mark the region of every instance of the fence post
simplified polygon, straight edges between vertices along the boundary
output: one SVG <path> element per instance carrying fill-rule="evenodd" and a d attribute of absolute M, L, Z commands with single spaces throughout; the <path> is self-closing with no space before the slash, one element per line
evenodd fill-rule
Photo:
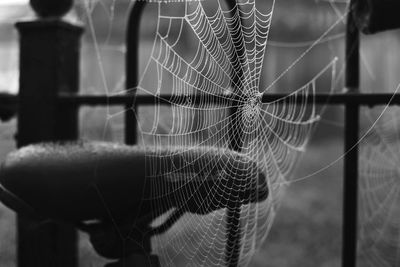
<path fill-rule="evenodd" d="M 49 141 L 72 140 L 78 138 L 78 118 L 76 109 L 59 106 L 57 97 L 60 92 L 73 93 L 78 91 L 80 37 L 82 33 L 82 27 L 61 20 L 61 16 L 68 12 L 72 4 L 72 0 L 55 1 L 49 0 L 31 0 L 31 5 L 40 17 L 35 20 L 16 23 L 20 36 L 20 79 L 17 140 L 18 147 L 40 142 Z M 25 217 L 18 216 L 18 267 L 55 267 L 70 267 L 77 266 L 77 235 L 73 227 L 54 222 L 46 223 L 41 223 Z"/>
<path fill-rule="evenodd" d="M 357 255 L 357 234 L 358 212 L 358 152 L 359 130 L 359 119 L 360 107 L 358 103 L 347 102 L 345 106 L 345 153 L 344 161 L 343 216 L 343 233 L 342 256 L 342 267 L 356 267 Z M 360 44 L 359 31 L 356 26 L 354 19 L 352 10 L 349 11 L 347 21 L 346 44 L 346 69 L 345 86 L 348 93 L 359 93 L 359 48 Z M 349 8 L 353 9 L 354 0 L 352 0 Z"/>

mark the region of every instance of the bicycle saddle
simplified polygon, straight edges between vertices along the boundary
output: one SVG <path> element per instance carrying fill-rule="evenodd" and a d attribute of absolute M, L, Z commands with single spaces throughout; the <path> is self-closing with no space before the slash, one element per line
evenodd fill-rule
<path fill-rule="evenodd" d="M 18 213 L 29 213 L 39 215 L 43 218 L 50 218 L 74 223 L 90 220 L 107 220 L 111 217 L 117 222 L 130 220 L 134 223 L 150 224 L 153 219 L 171 209 L 179 209 L 183 212 L 205 214 L 228 206 L 239 201 L 242 205 L 265 200 L 268 195 L 267 181 L 262 171 L 255 162 L 243 154 L 224 149 L 205 147 L 176 147 L 165 149 L 148 148 L 110 143 L 92 142 L 78 142 L 69 144 L 61 144 L 47 143 L 27 146 L 9 154 L 0 169 L 0 200 Z"/>

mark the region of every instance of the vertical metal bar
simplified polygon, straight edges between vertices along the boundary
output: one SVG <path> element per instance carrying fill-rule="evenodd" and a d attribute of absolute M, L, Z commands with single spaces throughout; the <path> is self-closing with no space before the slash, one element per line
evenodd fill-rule
<path fill-rule="evenodd" d="M 359 138 L 359 105 L 356 103 L 349 103 L 345 105 L 345 147 L 344 168 L 344 187 L 343 210 L 343 233 L 342 256 L 342 267 L 356 267 L 357 247 L 358 196 L 358 147 L 357 143 Z M 359 86 L 359 47 L 360 43 L 359 36 L 359 32 L 355 24 L 352 11 L 350 11 L 347 18 L 346 55 L 346 70 L 345 85 L 349 93 L 357 93 Z M 352 8 L 352 3 L 349 8 Z"/>
<path fill-rule="evenodd" d="M 136 1 L 133 6 L 129 16 L 127 28 L 127 38 L 126 73 L 126 84 L 127 94 L 136 95 L 136 88 L 138 84 L 139 80 L 138 74 L 139 68 L 139 53 L 140 22 L 143 11 L 147 1 Z M 125 123 L 125 143 L 131 145 L 137 143 L 137 120 L 136 116 L 137 112 L 137 105 L 135 99 L 133 99 L 132 103 L 126 106 Z"/>
<path fill-rule="evenodd" d="M 240 214 L 241 208 L 240 202 L 237 200 L 240 199 L 240 192 L 233 192 L 232 190 L 228 205 L 227 214 L 227 220 L 226 224 L 227 230 L 226 257 L 227 266 L 232 267 L 238 266 L 239 258 L 240 255 L 241 239 Z M 229 110 L 232 115 L 232 118 L 230 122 L 229 131 L 230 145 L 230 149 L 237 151 L 241 151 L 240 150 L 242 146 L 241 141 L 242 129 L 240 121 L 240 110 L 237 106 L 239 105 L 237 98 L 231 102 L 233 107 Z M 235 183 L 241 182 L 239 181 L 234 181 L 234 179 L 230 179 Z M 233 188 L 233 185 L 228 184 L 227 186 Z M 242 188 L 239 185 L 238 188 Z"/>
<path fill-rule="evenodd" d="M 359 50 L 360 44 L 359 31 L 355 23 L 354 14 L 351 10 L 353 8 L 354 4 L 353 5 L 354 0 L 352 2 L 350 5 L 350 10 L 347 17 L 346 30 L 346 37 L 345 56 L 346 62 L 345 85 L 349 92 L 350 93 L 358 92 L 359 86 L 360 75 L 359 58 Z"/>
<path fill-rule="evenodd" d="M 63 108 L 58 106 L 57 97 L 59 92 L 75 93 L 78 89 L 79 59 L 80 38 L 82 33 L 82 28 L 57 19 L 38 19 L 38 20 L 19 23 L 16 26 L 20 34 L 20 79 L 17 144 L 19 147 L 38 142 L 76 139 L 78 134 L 77 109 L 60 110 Z M 64 267 L 77 266 L 77 236 L 74 228 L 58 223 L 39 223 L 29 218 L 18 216 L 18 266 L 23 267 L 51 267 L 55 266 Z"/>

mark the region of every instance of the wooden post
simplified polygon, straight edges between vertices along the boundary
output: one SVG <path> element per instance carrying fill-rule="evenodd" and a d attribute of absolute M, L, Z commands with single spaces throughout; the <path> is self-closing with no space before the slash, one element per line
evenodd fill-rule
<path fill-rule="evenodd" d="M 47 12 L 41 12 L 40 1 L 31 1 L 37 14 L 44 14 L 48 17 L 26 22 L 18 22 L 16 26 L 20 34 L 20 80 L 17 141 L 18 147 L 24 146 L 29 144 L 47 141 L 73 140 L 78 137 L 78 117 L 76 108 L 69 108 L 58 105 L 58 93 L 63 92 L 74 93 L 78 91 L 80 37 L 82 33 L 82 28 L 61 20 L 58 16 L 66 13 L 69 9 L 59 10 L 54 14 L 46 3 L 52 3 L 46 0 L 43 9 Z M 64 267 L 70 267 L 77 266 L 77 235 L 73 227 L 54 222 L 48 223 L 43 223 L 19 216 L 18 221 L 18 267 Z M 67 3 L 66 7 L 71 7 Z"/>

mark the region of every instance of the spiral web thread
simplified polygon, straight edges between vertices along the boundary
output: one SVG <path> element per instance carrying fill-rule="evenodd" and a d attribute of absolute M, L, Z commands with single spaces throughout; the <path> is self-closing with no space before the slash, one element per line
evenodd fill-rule
<path fill-rule="evenodd" d="M 273 10 L 273 4 L 267 13 L 259 12 L 253 0 L 245 3 L 238 3 L 232 10 L 224 9 L 219 2 L 214 13 L 207 14 L 204 2 L 186 3 L 182 16 L 165 14 L 159 4 L 158 28 L 152 52 L 138 89 L 143 92 L 153 94 L 161 100 L 163 92 L 171 92 L 175 98 L 162 100 L 171 102 L 171 109 L 161 107 L 155 102 L 152 125 L 148 131 L 142 130 L 141 134 L 147 145 L 156 148 L 148 155 L 149 175 L 155 197 L 153 209 L 165 206 L 176 206 L 175 202 L 188 204 L 199 208 L 181 218 L 169 232 L 154 238 L 154 250 L 161 258 L 163 266 L 177 266 L 183 255 L 191 266 L 225 266 L 227 203 L 238 201 L 242 204 L 240 214 L 240 246 L 239 265 L 244 266 L 249 263 L 251 256 L 264 240 L 274 218 L 282 187 L 286 183 L 299 155 L 304 149 L 314 124 L 318 120 L 314 100 L 316 80 L 335 65 L 333 61 L 307 84 L 286 97 L 273 102 L 262 103 L 261 99 L 264 92 L 259 92 L 259 83 Z M 259 198 L 257 189 L 260 182 L 259 177 L 266 178 L 269 190 L 269 197 L 258 202 Z M 190 32 L 197 41 L 193 54 L 179 48 L 185 47 L 185 37 Z M 159 193 L 172 184 L 177 200 L 172 200 L 168 205 Z M 157 72 L 157 84 L 150 87 L 145 76 Z M 230 151 L 233 136 L 240 148 L 239 152 Z M 232 107 L 238 109 L 239 122 L 233 123 Z M 207 194 L 198 194 L 201 185 Z M 210 179 L 218 181 L 212 184 L 206 183 Z M 207 215 L 205 211 L 213 211 Z"/>
<path fill-rule="evenodd" d="M 238 262 L 240 266 L 248 265 L 254 252 L 265 240 L 274 219 L 284 185 L 290 183 L 290 175 L 300 155 L 304 150 L 313 128 L 319 119 L 315 105 L 316 86 L 318 79 L 332 71 L 332 91 L 336 60 L 332 61 L 308 82 L 285 97 L 271 102 L 262 102 L 262 96 L 268 93 L 270 86 L 263 90 L 259 88 L 268 36 L 275 2 L 271 0 L 269 10 L 261 12 L 253 1 L 240 1 L 231 9 L 225 7 L 223 1 L 189 1 L 185 3 L 157 3 L 158 10 L 156 34 L 150 56 L 137 88 L 130 88 L 140 94 L 150 94 L 156 97 L 155 103 L 145 115 L 150 124 L 140 121 L 141 142 L 147 147 L 147 180 L 152 190 L 153 212 L 160 215 L 152 226 L 156 227 L 171 219 L 170 215 L 180 209 L 187 212 L 166 232 L 154 237 L 152 241 L 153 251 L 159 256 L 162 266 L 226 266 L 227 222 L 227 205 L 240 203 L 240 228 L 236 236 L 240 239 Z M 86 7 L 90 23 L 90 15 L 97 1 L 89 2 Z M 268 198 L 260 195 L 265 182 L 269 188 Z M 92 29 L 95 47 L 98 51 L 95 33 Z M 164 99 L 162 94 L 171 94 L 172 98 Z M 161 102 L 169 102 L 170 106 L 160 105 Z M 171 207 L 171 211 L 165 212 L 166 207 Z M 239 151 L 232 151 L 231 147 L 236 147 Z M 101 59 L 99 68 L 103 69 Z M 105 89 L 109 92 L 105 81 Z"/>
<path fill-rule="evenodd" d="M 400 128 L 399 121 L 400 109 L 397 107 L 391 107 L 383 116 L 368 136 L 361 144 L 360 149 L 360 207 L 359 216 L 360 220 L 359 225 L 359 247 L 361 264 L 365 266 L 399 266 L 400 262 L 400 210 L 398 205 L 400 198 L 400 185 L 399 181 L 400 173 L 399 164 L 400 160 L 399 156 L 400 146 Z"/>

